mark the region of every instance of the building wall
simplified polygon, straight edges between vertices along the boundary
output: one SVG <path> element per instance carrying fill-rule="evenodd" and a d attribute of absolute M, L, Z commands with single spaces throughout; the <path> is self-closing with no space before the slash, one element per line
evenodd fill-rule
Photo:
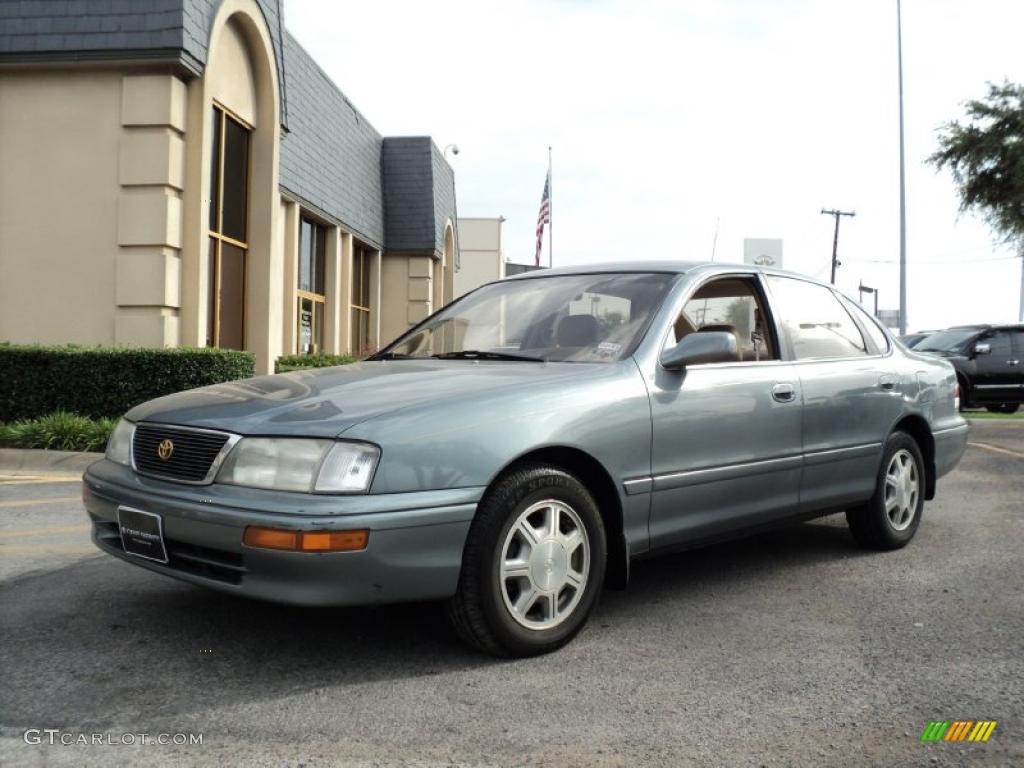
<path fill-rule="evenodd" d="M 398 334 L 451 299 L 454 292 L 454 177 L 430 137 L 383 139 L 281 26 L 275 0 L 147 0 L 125 5 L 115 18 L 122 27 L 160 30 L 160 36 L 114 35 L 93 28 L 112 19 L 107 0 L 83 0 L 75 13 L 63 2 L 44 1 L 20 6 L 33 20 L 31 34 L 4 36 L 22 26 L 0 19 L 0 341 L 158 346 L 207 344 L 210 301 L 209 217 L 213 103 L 221 105 L 250 127 L 245 347 L 256 354 L 257 372 L 271 372 L 276 357 L 296 349 L 297 225 L 302 214 L 320 221 L 328 231 L 327 286 L 324 352 L 352 352 L 350 332 L 353 244 L 358 240 L 371 248 L 371 347 Z M 386 220 L 395 225 L 397 253 L 384 255 Z M 388 142 L 399 150 L 391 167 L 383 159 Z M 390 181 L 393 193 L 389 219 L 383 193 Z"/>
<path fill-rule="evenodd" d="M 382 258 L 381 333 L 381 346 L 386 345 L 399 335 L 431 314 L 435 309 L 434 295 L 435 285 L 434 271 L 435 259 L 429 255 L 386 254 Z"/>
<path fill-rule="evenodd" d="M 171 75 L 128 75 L 112 70 L 70 71 L 48 70 L 7 72 L 0 80 L 0 279 L 0 338 L 16 342 L 161 345 L 177 343 L 177 300 L 184 85 Z"/>
<path fill-rule="evenodd" d="M 502 251 L 502 216 L 493 218 L 459 218 L 458 225 L 460 260 L 460 267 L 454 276 L 454 299 L 486 283 L 505 278 L 505 264 Z"/>

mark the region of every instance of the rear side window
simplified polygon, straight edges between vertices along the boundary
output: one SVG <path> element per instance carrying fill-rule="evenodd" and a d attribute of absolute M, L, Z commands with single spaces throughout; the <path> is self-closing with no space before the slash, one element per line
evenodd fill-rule
<path fill-rule="evenodd" d="M 798 279 L 781 277 L 769 277 L 776 310 L 793 347 L 795 357 L 799 360 L 842 358 L 862 356 L 867 354 L 866 344 L 857 326 L 848 312 L 830 289 Z"/>
<path fill-rule="evenodd" d="M 859 314 L 861 322 L 879 353 L 886 353 L 889 348 L 889 344 L 888 337 L 882 329 L 877 319 L 873 317 L 857 303 L 851 300 L 849 300 L 843 303 L 854 308 L 855 313 Z"/>

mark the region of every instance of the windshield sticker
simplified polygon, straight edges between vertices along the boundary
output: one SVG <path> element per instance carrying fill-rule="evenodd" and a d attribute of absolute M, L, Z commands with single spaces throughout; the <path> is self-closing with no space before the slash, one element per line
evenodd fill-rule
<path fill-rule="evenodd" d="M 622 348 L 622 344 L 613 342 L 604 341 L 598 344 L 597 348 L 597 352 L 602 355 L 607 355 L 609 356 L 617 354 Z"/>

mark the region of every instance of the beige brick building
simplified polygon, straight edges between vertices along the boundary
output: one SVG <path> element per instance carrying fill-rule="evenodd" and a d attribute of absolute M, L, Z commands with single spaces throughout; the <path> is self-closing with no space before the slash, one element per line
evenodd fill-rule
<path fill-rule="evenodd" d="M 360 353 L 378 346 L 453 297 L 456 238 L 454 234 L 455 187 L 452 170 L 429 137 L 382 137 L 283 28 L 280 3 L 273 0 L 81 0 L 77 2 L 5 3 L 0 33 L 0 341 L 161 346 L 185 345 L 242 348 L 255 352 L 258 371 L 270 371 L 278 355 L 299 352 Z"/>

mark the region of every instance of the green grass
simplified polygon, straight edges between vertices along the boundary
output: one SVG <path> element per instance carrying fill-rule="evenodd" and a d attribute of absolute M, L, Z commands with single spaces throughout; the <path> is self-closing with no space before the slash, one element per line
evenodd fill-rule
<path fill-rule="evenodd" d="M 1007 414 L 991 413 L 987 411 L 970 411 L 962 414 L 966 419 L 1006 420 L 1024 420 L 1024 408 L 1013 414 Z"/>
<path fill-rule="evenodd" d="M 104 450 L 110 434 L 117 423 L 117 419 L 95 419 L 61 411 L 38 418 L 21 420 L 9 423 L 0 423 L 0 447 L 73 451 L 87 451 L 100 452 Z"/>

